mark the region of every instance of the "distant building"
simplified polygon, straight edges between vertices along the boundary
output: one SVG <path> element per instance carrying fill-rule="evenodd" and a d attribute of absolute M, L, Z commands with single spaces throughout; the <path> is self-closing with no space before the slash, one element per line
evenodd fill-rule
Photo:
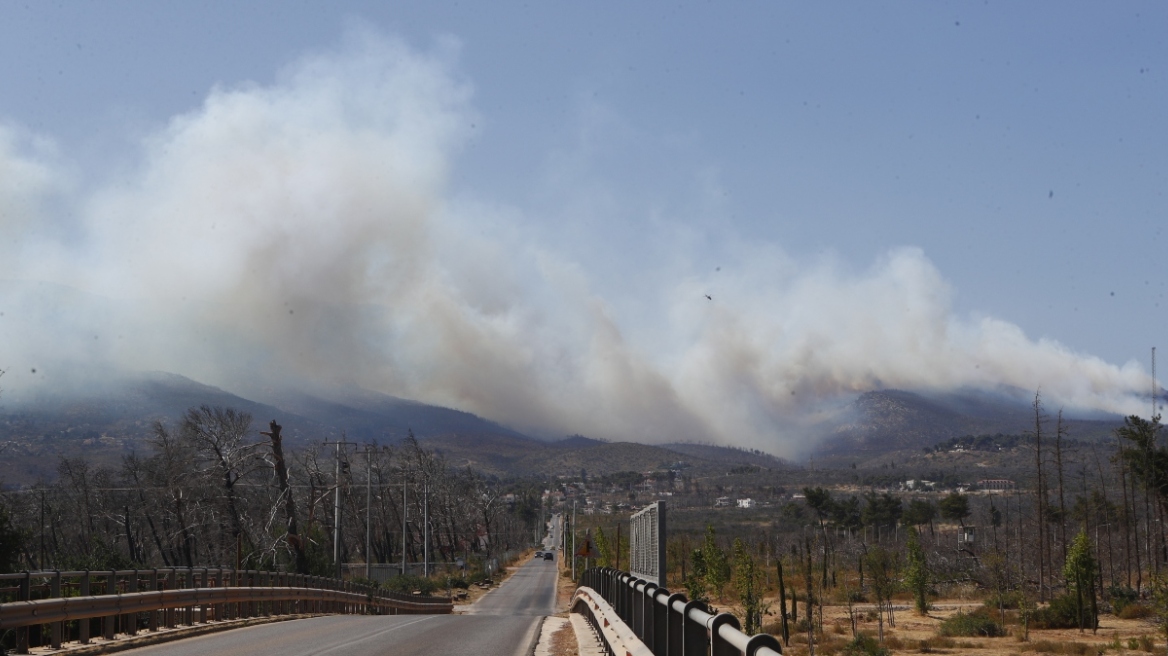
<path fill-rule="evenodd" d="M 737 507 L 747 509 L 755 507 L 755 501 L 750 498 L 743 499 L 737 499 Z"/>
<path fill-rule="evenodd" d="M 728 507 L 731 505 L 729 497 L 720 497 L 716 499 L 714 506 L 715 508 L 724 507 Z"/>
<path fill-rule="evenodd" d="M 1012 490 L 1014 487 L 1014 481 L 1003 479 L 986 479 L 977 481 L 978 487 L 983 490 L 1002 491 Z"/>

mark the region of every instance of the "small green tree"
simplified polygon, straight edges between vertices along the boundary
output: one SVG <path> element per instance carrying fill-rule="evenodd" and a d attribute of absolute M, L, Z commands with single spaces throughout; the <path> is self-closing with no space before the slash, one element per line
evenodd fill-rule
<path fill-rule="evenodd" d="M 1163 570 L 1152 577 L 1151 596 L 1152 606 L 1158 620 L 1158 622 L 1165 632 L 1165 638 L 1168 639 L 1168 571 Z"/>
<path fill-rule="evenodd" d="M 683 584 L 686 590 L 687 598 L 692 601 L 707 602 L 708 598 L 706 584 L 706 567 L 703 552 L 701 548 L 692 550 L 691 559 L 692 568 L 689 573 L 684 577 Z"/>
<path fill-rule="evenodd" d="M 933 522 L 937 515 L 937 507 L 931 502 L 927 500 L 914 499 L 909 502 L 907 507 L 902 514 L 901 519 L 904 524 L 919 527 L 925 524 L 930 525 L 930 533 L 932 536 L 933 526 Z"/>
<path fill-rule="evenodd" d="M 919 535 L 915 527 L 909 527 L 906 546 L 907 558 L 907 565 L 904 578 L 906 586 L 914 593 L 916 611 L 921 614 L 927 614 L 928 610 L 927 592 L 930 581 L 930 574 L 925 553 L 920 543 Z"/>
<path fill-rule="evenodd" d="M 878 621 L 879 641 L 883 644 L 885 616 L 890 627 L 895 625 L 895 617 L 892 603 L 892 595 L 898 590 L 900 564 L 897 554 L 882 547 L 876 546 L 870 550 L 866 558 L 871 582 L 871 588 L 876 598 L 878 609 Z"/>
<path fill-rule="evenodd" d="M 744 618 L 743 626 L 746 635 L 753 635 L 761 630 L 762 622 L 762 614 L 769 608 L 763 604 L 763 592 L 761 582 L 761 573 L 758 569 L 753 558 L 745 547 L 740 539 L 735 538 L 733 551 L 734 555 L 734 585 L 743 608 Z"/>
<path fill-rule="evenodd" d="M 596 565 L 599 567 L 610 567 L 614 566 L 614 558 L 613 549 L 601 527 L 597 527 L 594 536 L 594 543 L 599 554 Z"/>
<path fill-rule="evenodd" d="M 1069 587 L 1074 590 L 1079 628 L 1081 632 L 1085 624 L 1089 624 L 1093 632 L 1098 628 L 1097 606 L 1095 596 L 1095 574 L 1097 565 L 1091 550 L 1090 542 L 1085 530 L 1081 530 L 1073 541 L 1069 550 L 1063 572 Z M 1089 600 L 1089 607 L 1084 604 Z"/>
<path fill-rule="evenodd" d="M 702 552 L 705 569 L 705 580 L 708 588 L 712 593 L 716 593 L 719 600 L 723 599 L 725 587 L 730 581 L 731 570 L 730 564 L 724 551 L 717 546 L 715 530 L 711 525 L 707 525 L 705 540 L 702 548 Z"/>
<path fill-rule="evenodd" d="M 969 503 L 967 497 L 954 491 L 939 502 L 939 509 L 942 516 L 946 519 L 957 521 L 962 526 L 964 526 L 963 520 L 970 515 Z"/>
<path fill-rule="evenodd" d="M 20 569 L 21 549 L 26 536 L 17 528 L 13 524 L 6 508 L 0 505 L 0 573 L 12 573 Z"/>

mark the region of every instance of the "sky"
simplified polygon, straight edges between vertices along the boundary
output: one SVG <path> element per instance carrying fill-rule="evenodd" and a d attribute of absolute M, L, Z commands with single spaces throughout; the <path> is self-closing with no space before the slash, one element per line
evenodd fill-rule
<path fill-rule="evenodd" d="M 248 395 L 287 386 L 354 385 L 467 410 L 534 434 L 728 442 L 794 455 L 819 414 L 869 389 L 1041 389 L 1051 405 L 1126 413 L 1148 408 L 1150 355 L 1168 319 L 1160 255 L 1168 184 L 1168 42 L 1168 8 L 1159 3 L 584 3 L 144 2 L 64 3 L 0 2 L 0 307 L 0 366 L 7 399 L 39 384 L 64 384 L 66 363 L 171 371 Z"/>

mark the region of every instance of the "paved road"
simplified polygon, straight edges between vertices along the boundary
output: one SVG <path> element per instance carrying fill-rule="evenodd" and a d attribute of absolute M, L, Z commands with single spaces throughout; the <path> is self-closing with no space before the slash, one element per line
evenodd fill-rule
<path fill-rule="evenodd" d="M 538 617 L 508 617 L 435 615 L 431 616 L 334 616 L 282 622 L 224 632 L 125 652 L 137 656 L 202 656 L 208 654 L 227 656 L 365 656 L 444 654 L 459 655 L 518 656 L 526 651 L 538 622 Z"/>
<path fill-rule="evenodd" d="M 129 651 L 134 656 L 201 656 L 205 654 L 251 656 L 417 656 L 436 654 L 487 656 L 521 656 L 534 639 L 541 616 L 554 614 L 556 562 L 534 559 L 526 563 L 498 588 L 484 596 L 463 615 L 407 616 L 333 616 L 282 622 L 228 631 Z M 544 542 L 553 544 L 557 536 L 552 535 Z"/>
<path fill-rule="evenodd" d="M 506 582 L 480 599 L 467 610 L 467 614 L 500 616 L 509 615 L 545 616 L 555 614 L 555 584 L 557 573 L 557 565 L 555 561 L 540 558 L 529 561 L 512 574 Z"/>

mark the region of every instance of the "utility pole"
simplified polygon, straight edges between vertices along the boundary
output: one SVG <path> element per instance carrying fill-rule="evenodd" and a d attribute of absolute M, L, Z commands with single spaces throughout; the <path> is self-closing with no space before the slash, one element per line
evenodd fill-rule
<path fill-rule="evenodd" d="M 341 485 L 340 481 L 341 469 L 341 446 L 358 446 L 357 443 L 346 441 L 342 440 L 334 442 L 325 442 L 324 445 L 335 445 L 335 451 L 334 529 L 334 554 L 335 575 L 337 579 L 342 579 L 341 546 Z"/>
<path fill-rule="evenodd" d="M 334 561 L 336 569 L 336 579 L 342 578 L 341 550 L 340 541 L 341 522 L 340 475 L 341 471 L 340 450 L 340 443 L 336 443 L 335 448 L 336 455 L 335 462 L 334 519 Z"/>
<path fill-rule="evenodd" d="M 407 494 L 407 487 L 405 482 L 401 483 L 403 491 L 402 534 L 402 564 L 401 575 L 406 576 L 407 556 L 407 516 L 408 510 L 406 492 Z"/>
<path fill-rule="evenodd" d="M 424 567 L 423 572 L 425 577 L 429 577 L 429 534 L 428 505 L 428 479 L 424 484 L 424 501 L 423 505 L 424 517 L 424 543 L 423 547 L 424 557 Z"/>
<path fill-rule="evenodd" d="M 576 499 L 573 500 L 571 527 L 571 550 L 570 554 L 571 562 L 571 577 L 572 581 L 576 581 Z"/>
<path fill-rule="evenodd" d="M 365 452 L 367 460 L 367 478 L 366 529 L 365 551 L 366 569 L 366 573 L 365 577 L 368 582 L 372 580 L 371 534 L 371 491 L 372 469 L 372 452 L 367 445 Z"/>

